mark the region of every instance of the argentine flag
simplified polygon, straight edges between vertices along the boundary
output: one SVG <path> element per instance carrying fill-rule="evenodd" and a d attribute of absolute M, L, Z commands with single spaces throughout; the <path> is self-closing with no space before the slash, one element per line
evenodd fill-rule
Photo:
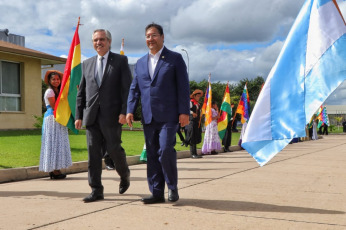
<path fill-rule="evenodd" d="M 306 137 L 305 127 L 314 113 L 334 90 L 346 79 L 346 25 L 335 0 L 307 0 L 304 4 L 294 23 L 276 62 L 270 72 L 251 115 L 243 140 L 242 146 L 252 155 L 259 164 L 263 166 L 287 145 L 294 137 Z"/>

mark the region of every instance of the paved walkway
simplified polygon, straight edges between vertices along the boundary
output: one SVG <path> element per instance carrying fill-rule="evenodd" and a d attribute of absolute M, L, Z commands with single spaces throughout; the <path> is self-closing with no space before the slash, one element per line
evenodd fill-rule
<path fill-rule="evenodd" d="M 173 203 L 168 202 L 154 205 L 142 205 L 140 198 L 148 195 L 145 164 L 131 165 L 131 185 L 128 191 L 122 195 L 118 194 L 118 186 L 119 180 L 114 171 L 103 171 L 103 181 L 105 189 L 105 201 L 84 204 L 81 199 L 90 193 L 86 172 L 69 174 L 66 180 L 54 181 L 47 178 L 43 178 L 0 184 L 0 229 L 81 229 L 151 229 L 209 229 L 276 229 L 302 229 L 321 230 L 332 229 L 341 230 L 346 228 L 346 136 L 329 135 L 323 139 L 289 145 L 264 167 L 260 167 L 250 155 L 244 151 L 238 151 L 209 156 L 199 159 L 184 158 L 178 160 L 180 201 Z"/>

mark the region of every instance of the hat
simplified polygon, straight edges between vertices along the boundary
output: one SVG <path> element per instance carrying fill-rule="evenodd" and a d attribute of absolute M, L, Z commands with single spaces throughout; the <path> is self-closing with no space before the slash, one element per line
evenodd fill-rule
<path fill-rule="evenodd" d="M 52 73 L 57 73 L 59 76 L 61 81 L 63 77 L 63 73 L 59 71 L 55 70 L 48 70 L 45 75 L 44 81 L 47 85 L 48 83 L 48 76 Z"/>
<path fill-rule="evenodd" d="M 199 89 L 196 89 L 190 96 L 190 98 L 193 98 L 195 95 L 200 94 L 201 94 L 202 97 L 203 95 L 203 91 Z"/>

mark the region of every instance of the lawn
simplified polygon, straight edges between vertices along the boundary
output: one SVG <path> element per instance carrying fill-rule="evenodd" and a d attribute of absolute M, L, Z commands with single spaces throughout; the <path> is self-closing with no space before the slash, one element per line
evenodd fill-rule
<path fill-rule="evenodd" d="M 32 166 L 36 166 L 39 164 L 41 141 L 41 130 L 16 130 L 12 131 L 0 131 L 0 169 Z M 143 149 L 144 141 L 143 131 L 134 130 L 130 131 L 126 125 L 122 133 L 122 145 L 126 152 L 127 156 L 140 155 Z M 85 132 L 86 131 L 82 129 L 78 135 L 71 133 L 69 135 L 72 158 L 73 162 L 84 161 L 88 159 Z M 182 146 L 179 138 L 177 135 L 177 143 L 175 147 L 177 151 L 185 150 L 189 150 L 189 147 Z M 239 133 L 232 133 L 232 145 L 237 145 L 239 138 Z M 197 148 L 202 148 L 202 143 L 197 146 Z M 133 126 L 138 129 L 141 124 Z"/>

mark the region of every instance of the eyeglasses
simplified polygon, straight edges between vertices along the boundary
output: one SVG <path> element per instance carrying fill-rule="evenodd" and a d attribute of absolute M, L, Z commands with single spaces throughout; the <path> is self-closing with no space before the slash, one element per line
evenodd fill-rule
<path fill-rule="evenodd" d="M 145 35 L 145 38 L 148 40 L 151 38 L 155 39 L 161 35 L 158 34 L 147 34 L 149 35 Z"/>

